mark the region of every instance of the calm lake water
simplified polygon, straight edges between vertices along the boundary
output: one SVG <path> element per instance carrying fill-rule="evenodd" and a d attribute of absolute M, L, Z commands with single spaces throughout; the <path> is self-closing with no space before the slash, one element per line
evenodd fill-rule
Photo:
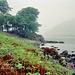
<path fill-rule="evenodd" d="M 65 43 L 46 43 L 44 47 L 54 48 L 51 46 L 57 47 L 59 47 L 55 49 L 58 51 L 60 53 L 65 50 L 67 50 L 69 54 L 75 54 L 75 41 L 75 37 L 58 37 L 54 38 L 53 37 L 45 39 L 48 41 L 63 41 Z M 59 50 L 56 49 L 61 49 Z M 74 52 L 72 52 L 73 50 Z M 41 47 L 41 46 L 40 45 L 40 47 Z"/>

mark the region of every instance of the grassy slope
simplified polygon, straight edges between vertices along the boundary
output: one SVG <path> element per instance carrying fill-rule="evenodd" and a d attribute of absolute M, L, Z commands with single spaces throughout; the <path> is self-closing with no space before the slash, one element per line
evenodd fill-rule
<path fill-rule="evenodd" d="M 2 64 L 4 62 L 9 64 L 9 61 L 13 60 L 12 61 L 11 63 L 15 62 L 14 63 L 19 65 L 15 65 L 15 67 L 13 66 L 15 68 L 19 68 L 15 70 L 18 72 L 16 74 L 18 75 L 19 71 L 17 70 L 22 68 L 26 69 L 26 70 L 25 74 L 24 71 L 22 74 L 22 71 L 19 75 L 23 74 L 26 75 L 43 75 L 43 74 L 48 73 L 46 75 L 68 75 L 72 75 L 73 71 L 68 70 L 60 65 L 57 64 L 57 65 L 51 62 L 46 62 L 43 57 L 45 57 L 43 55 L 39 53 L 39 51 L 40 49 L 36 47 L 33 46 L 32 43 L 38 43 L 36 41 L 32 41 L 27 39 L 23 39 L 18 37 L 15 37 L 7 33 L 0 32 L 0 57 L 3 57 L 7 55 L 11 55 L 14 59 L 12 59 L 8 60 L 8 59 L 4 61 L 3 59 L 3 62 L 1 58 L 0 63 Z M 31 66 L 28 65 L 27 67 L 26 62 L 28 62 Z M 21 65 L 24 63 L 22 63 L 24 60 L 25 64 L 26 65 Z M 2 70 L 0 67 L 0 72 Z M 32 68 L 34 71 L 32 72 Z M 34 73 L 35 74 L 32 74 L 30 73 Z M 44 71 L 45 69 L 45 73 L 44 73 Z M 29 74 L 27 73 L 30 72 Z M 51 58 L 50 60 L 52 60 Z M 20 59 L 22 60 L 19 60 Z M 43 70 L 43 73 L 42 72 Z"/>

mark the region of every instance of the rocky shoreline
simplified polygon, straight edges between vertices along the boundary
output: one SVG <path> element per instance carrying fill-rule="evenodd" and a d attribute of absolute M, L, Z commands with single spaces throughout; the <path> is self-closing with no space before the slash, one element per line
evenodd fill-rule
<path fill-rule="evenodd" d="M 67 50 L 63 51 L 63 52 L 59 54 L 65 61 L 64 66 L 65 67 L 70 70 L 75 71 L 75 54 L 69 54 Z M 43 43 L 39 44 L 43 47 L 40 48 L 43 50 L 44 49 L 44 45 L 46 44 Z M 56 47 L 53 46 L 51 47 L 56 49 Z M 55 62 L 59 63 L 60 62 L 55 60 Z M 58 52 L 60 50 L 59 48 Z M 72 52 L 74 52 L 73 50 Z M 42 51 L 41 51 L 41 52 L 42 52 Z"/>
<path fill-rule="evenodd" d="M 63 52 L 59 54 L 65 61 L 64 66 L 65 67 L 70 70 L 75 71 L 75 54 L 68 54 L 68 51 L 66 50 L 64 51 Z M 56 43 L 54 42 L 59 43 L 63 43 L 65 42 L 61 42 L 51 41 L 46 41 L 45 43 L 41 42 L 40 43 L 36 43 L 33 45 L 40 48 L 40 46 L 42 46 L 41 49 L 40 53 L 44 53 L 42 52 L 43 50 L 46 42 L 47 44 L 48 42 L 51 43 Z M 53 46 L 51 47 L 54 48 L 56 49 L 57 48 Z M 60 62 L 56 61 L 54 61 L 58 63 Z M 59 51 L 61 49 L 57 49 Z M 73 50 L 72 52 L 74 52 Z"/>
<path fill-rule="evenodd" d="M 66 51 L 64 51 L 61 53 L 60 54 L 62 58 L 65 58 L 63 59 L 67 62 L 65 64 L 66 68 L 69 68 L 67 69 L 75 71 L 75 54 L 68 54 L 68 51 L 64 50 Z"/>

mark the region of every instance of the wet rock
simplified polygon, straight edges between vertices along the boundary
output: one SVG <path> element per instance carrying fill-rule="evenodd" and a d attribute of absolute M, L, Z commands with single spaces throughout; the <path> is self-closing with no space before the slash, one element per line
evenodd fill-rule
<path fill-rule="evenodd" d="M 73 57 L 75 57 L 75 54 L 70 55 Z"/>
<path fill-rule="evenodd" d="M 63 51 L 60 55 L 64 57 L 67 57 L 68 53 L 68 51 L 66 50 L 64 51 Z"/>
<path fill-rule="evenodd" d="M 61 49 L 56 49 L 59 50 Z"/>
<path fill-rule="evenodd" d="M 74 51 L 70 51 L 73 53 L 74 53 Z"/>
<path fill-rule="evenodd" d="M 55 47 L 53 48 L 57 48 L 59 47 Z"/>
<path fill-rule="evenodd" d="M 55 46 L 50 46 L 53 47 Z"/>
<path fill-rule="evenodd" d="M 41 46 L 44 46 L 44 43 L 42 43 Z"/>
<path fill-rule="evenodd" d="M 66 58 L 66 61 L 69 62 L 73 63 L 74 65 L 75 61 L 75 58 Z"/>
<path fill-rule="evenodd" d="M 67 58 L 71 58 L 71 56 L 73 55 L 69 54 L 68 53 Z"/>
<path fill-rule="evenodd" d="M 71 59 L 74 64 L 75 62 L 75 58 L 73 58 Z"/>

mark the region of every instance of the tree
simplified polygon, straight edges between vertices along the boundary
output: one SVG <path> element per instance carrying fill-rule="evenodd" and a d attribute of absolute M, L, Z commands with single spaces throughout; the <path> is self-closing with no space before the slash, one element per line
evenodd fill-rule
<path fill-rule="evenodd" d="M 29 7 L 25 8 L 21 9 L 23 10 L 18 11 L 17 16 L 16 14 L 18 26 L 18 34 L 23 35 L 23 37 L 30 38 L 31 38 L 33 34 L 34 34 L 38 31 L 38 27 L 41 26 L 37 21 L 38 16 L 39 14 L 38 10 L 32 7 Z"/>
<path fill-rule="evenodd" d="M 7 0 L 0 0 L 0 12 L 4 14 L 10 11 L 11 9 L 8 4 Z"/>
<path fill-rule="evenodd" d="M 3 26 L 5 23 L 5 16 L 2 14 L 0 14 L 0 31 L 3 31 Z"/>
<path fill-rule="evenodd" d="M 17 33 L 16 30 L 17 32 L 17 27 L 16 16 L 13 16 L 11 15 L 8 20 L 10 25 L 11 25 L 11 33 L 17 34 Z"/>
<path fill-rule="evenodd" d="M 11 9 L 8 4 L 7 0 L 0 0 L 0 31 L 3 31 L 3 28 L 5 24 L 5 14 L 9 12 L 8 11 L 12 10 Z"/>
<path fill-rule="evenodd" d="M 7 32 L 11 32 L 11 33 L 14 33 L 17 34 L 23 37 L 28 38 L 30 39 L 34 34 L 36 34 L 36 32 L 38 31 L 38 28 L 39 26 L 42 26 L 37 22 L 37 18 L 38 18 L 39 13 L 38 10 L 32 7 L 23 8 L 22 10 L 18 11 L 18 13 L 16 14 L 16 16 L 12 16 L 12 15 L 7 13 L 7 14 L 4 14 L 4 19 L 3 19 L 4 21 L 2 21 L 2 19 L 0 20 L 4 23 L 0 24 L 1 27 L 3 27 L 4 24 L 4 28 L 7 30 Z M 2 16 L 3 16 L 3 13 Z M 2 29 L 2 28 L 1 29 Z"/>
<path fill-rule="evenodd" d="M 37 19 L 39 14 L 38 10 L 32 7 L 28 7 L 26 8 L 21 9 L 23 10 L 18 11 L 17 15 L 19 15 L 25 17 L 30 20 L 32 21 L 36 21 L 36 19 Z"/>
<path fill-rule="evenodd" d="M 10 14 L 6 14 L 5 17 L 5 23 L 4 27 L 7 31 L 8 33 L 9 31 L 12 26 L 12 24 L 10 23 L 12 15 Z"/>

